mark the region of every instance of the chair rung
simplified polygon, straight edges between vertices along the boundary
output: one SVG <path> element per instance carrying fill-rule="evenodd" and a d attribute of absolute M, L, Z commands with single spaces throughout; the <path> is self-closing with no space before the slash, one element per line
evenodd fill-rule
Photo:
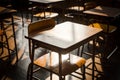
<path fill-rule="evenodd" d="M 42 80 L 40 79 L 35 76 L 32 77 L 37 80 Z"/>
<path fill-rule="evenodd" d="M 40 67 L 35 69 L 34 68 L 33 73 L 36 72 L 41 69 Z"/>
<path fill-rule="evenodd" d="M 116 46 L 112 52 L 108 55 L 107 59 L 109 59 L 114 53 L 118 48 L 118 46 Z"/>
<path fill-rule="evenodd" d="M 89 56 L 92 56 L 92 53 L 85 52 L 82 54 L 85 54 Z M 96 58 L 100 58 L 102 57 L 98 56 L 95 55 Z"/>
<path fill-rule="evenodd" d="M 82 78 L 77 76 L 73 74 L 70 74 L 70 75 L 75 77 L 79 79 L 83 79 Z"/>

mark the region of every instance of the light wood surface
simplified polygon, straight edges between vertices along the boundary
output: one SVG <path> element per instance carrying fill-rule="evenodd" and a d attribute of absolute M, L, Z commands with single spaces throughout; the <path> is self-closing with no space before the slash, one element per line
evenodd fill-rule
<path fill-rule="evenodd" d="M 101 16 L 109 17 L 113 17 L 114 18 L 118 16 L 119 14 L 120 16 L 120 9 L 116 8 L 108 7 L 102 6 L 98 6 L 94 8 L 89 10 L 84 11 L 84 13 L 89 14 Z"/>
<path fill-rule="evenodd" d="M 65 0 L 29 0 L 32 2 L 42 3 L 46 4 L 59 2 L 63 1 Z"/>
<path fill-rule="evenodd" d="M 87 25 L 84 25 L 72 22 L 67 21 L 67 22 L 62 23 L 55 26 L 53 29 L 41 32 L 39 32 L 33 36 L 34 35 L 30 36 L 29 34 L 28 38 L 26 35 L 27 38 L 32 40 L 36 42 L 37 44 L 41 43 L 40 44 L 41 47 L 49 49 L 55 51 L 59 53 L 59 52 L 63 54 L 73 50 L 76 48 L 77 48 L 81 45 L 89 41 L 90 40 L 95 38 L 102 30 L 102 29 L 95 28 L 86 26 Z"/>

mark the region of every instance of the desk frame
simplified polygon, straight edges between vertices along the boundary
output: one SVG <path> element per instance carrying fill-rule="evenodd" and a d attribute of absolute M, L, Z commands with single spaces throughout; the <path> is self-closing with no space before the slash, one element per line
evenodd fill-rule
<path fill-rule="evenodd" d="M 73 43 L 75 44 L 71 43 L 74 44 L 66 48 L 59 47 L 58 45 L 54 46 L 56 45 L 52 45 L 48 43 L 46 43 L 40 40 L 38 40 L 30 36 L 25 36 L 29 41 L 29 50 L 30 56 L 29 54 L 31 61 L 31 65 L 33 64 L 34 56 L 34 50 L 36 47 L 35 48 L 36 45 L 40 47 L 48 49 L 52 51 L 58 52 L 59 56 L 59 67 L 60 75 L 59 80 L 62 80 L 62 78 L 61 74 L 62 76 L 61 72 L 62 74 L 61 70 L 62 66 L 61 68 L 62 61 L 61 60 L 61 56 L 62 54 L 66 54 L 78 48 L 82 45 L 92 40 L 94 41 L 94 39 L 95 39 L 101 34 L 102 30 L 101 29 L 97 29 L 95 33 L 89 35 L 85 35 L 90 37 L 85 37 L 85 39 L 81 41 L 77 42 L 79 43 Z M 94 49 L 95 49 L 95 41 L 93 44 L 94 47 L 93 48 L 93 54 L 92 58 L 93 62 L 92 69 L 93 70 L 92 73 L 92 78 L 94 78 L 94 70 L 95 64 L 94 63 L 95 57 L 95 53 L 94 55 L 95 51 Z M 33 76 L 32 70 L 33 72 L 33 66 L 31 66 L 31 68 L 30 79 L 32 80 L 32 74 Z M 72 23 L 73 25 L 77 23 L 75 23 L 69 22 L 66 24 L 71 24 Z M 85 26 L 89 29 L 90 27 Z M 65 22 L 61 24 L 67 23 Z M 68 27 L 70 26 L 65 26 Z M 97 28 L 92 28 L 95 29 Z M 48 36 L 51 37 L 53 36 Z M 74 25 L 73 27 L 75 27 Z"/>

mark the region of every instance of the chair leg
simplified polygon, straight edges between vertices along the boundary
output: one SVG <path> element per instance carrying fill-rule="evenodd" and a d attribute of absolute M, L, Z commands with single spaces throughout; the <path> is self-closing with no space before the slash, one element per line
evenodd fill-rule
<path fill-rule="evenodd" d="M 83 65 L 82 69 L 81 67 L 82 71 L 81 69 L 83 75 L 83 79 L 81 80 L 85 80 L 86 79 L 85 72 L 85 65 Z"/>
<path fill-rule="evenodd" d="M 63 75 L 62 80 L 65 80 L 65 76 L 64 77 Z"/>
<path fill-rule="evenodd" d="M 31 74 L 31 62 L 28 67 L 27 74 L 27 80 L 32 80 L 30 74 L 31 76 L 30 72 Z"/>
<path fill-rule="evenodd" d="M 50 72 L 50 80 L 52 80 L 52 72 Z"/>
<path fill-rule="evenodd" d="M 9 58 L 8 60 L 10 61 L 11 56 L 10 51 L 9 44 L 6 32 L 4 29 L 4 25 L 2 21 L 1 22 L 1 28 L 3 31 L 3 35 L 1 36 L 2 46 L 2 52 L 0 54 L 1 57 L 2 53 L 4 53 L 4 47 L 7 48 L 8 52 L 8 56 L 4 56 L 6 57 L 10 57 Z M 5 41 L 4 43 L 3 39 L 5 35 Z M 4 57 L 3 56 L 3 58 L 4 58 Z"/>
<path fill-rule="evenodd" d="M 31 15 L 31 24 L 33 21 L 33 14 L 32 11 L 30 17 Z"/>
<path fill-rule="evenodd" d="M 79 47 L 77 51 L 77 56 L 83 57 L 81 56 L 83 56 L 84 46 L 85 45 L 83 45 Z"/>
<path fill-rule="evenodd" d="M 21 13 L 22 21 L 22 27 L 24 27 L 24 15 L 22 11 L 19 13 Z"/>
<path fill-rule="evenodd" d="M 13 32 L 14 42 L 15 48 L 16 60 L 17 63 L 18 61 L 18 52 L 17 47 L 16 36 L 15 31 L 14 22 L 13 15 L 12 17 L 12 26 L 13 30 L 12 28 Z"/>
<path fill-rule="evenodd" d="M 3 53 L 3 49 L 4 51 L 3 44 L 2 42 L 0 44 L 0 45 L 2 52 L 1 50 L 0 57 Z M 2 31 L 3 29 L 3 27 L 4 25 L 2 21 L 0 21 L 0 27 Z M 3 36 L 2 34 L 0 39 L 2 39 L 0 41 L 2 41 L 3 41 Z"/>
<path fill-rule="evenodd" d="M 0 53 L 0 57 L 3 53 L 3 44 L 4 43 L 0 42 L 1 52 Z"/>
<path fill-rule="evenodd" d="M 7 48 L 9 56 L 9 62 L 11 57 L 10 51 L 9 44 L 6 32 L 4 32 L 5 35 Z"/>

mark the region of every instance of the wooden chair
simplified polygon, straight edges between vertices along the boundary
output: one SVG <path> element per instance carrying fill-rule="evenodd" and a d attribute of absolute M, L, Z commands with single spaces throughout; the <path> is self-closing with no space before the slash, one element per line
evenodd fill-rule
<path fill-rule="evenodd" d="M 96 7 L 97 6 L 98 6 L 97 2 L 93 1 L 87 1 L 89 2 L 85 2 L 84 5 L 84 10 L 88 10 Z"/>
<path fill-rule="evenodd" d="M 49 7 L 48 5 L 47 7 L 43 6 L 38 6 L 36 9 L 36 11 L 34 11 L 32 17 L 37 19 L 38 20 L 42 19 L 53 18 L 58 22 L 58 18 L 59 14 L 52 9 L 52 5 Z M 34 20 L 35 20 L 35 19 L 34 18 Z"/>
<path fill-rule="evenodd" d="M 8 38 L 6 32 L 0 29 L 0 59 L 5 60 L 3 59 L 8 60 L 10 61 L 11 57 L 10 48 L 9 47 Z"/>
<path fill-rule="evenodd" d="M 71 1 L 71 6 L 66 8 L 65 15 L 65 17 L 72 20 L 72 21 L 78 19 L 76 20 L 80 19 L 79 23 L 81 20 L 81 23 L 87 22 L 85 20 L 87 19 L 85 18 L 86 16 L 83 12 L 83 11 L 88 10 L 94 8 L 98 5 L 96 1 L 89 1 L 81 0 L 77 0 L 72 2 Z"/>
<path fill-rule="evenodd" d="M 40 12 L 33 15 L 34 17 L 43 19 L 48 18 L 53 18 L 58 16 L 58 13 L 53 12 L 49 12 L 47 11 L 45 12 Z"/>
<path fill-rule="evenodd" d="M 88 22 L 88 26 L 91 27 L 102 29 L 103 31 L 99 37 L 98 35 L 98 38 L 93 41 L 91 41 L 83 45 L 79 48 L 78 49 L 78 55 L 82 57 L 92 58 L 93 54 L 92 53 L 93 44 L 95 43 L 95 48 L 94 46 L 95 50 L 95 59 L 98 60 L 98 59 L 103 62 L 107 62 L 109 61 L 111 56 L 114 54 L 118 47 L 117 48 L 116 39 L 115 37 L 116 33 L 117 27 L 111 24 L 107 21 L 100 20 L 96 19 L 90 19 Z M 95 61 L 95 70 L 97 72 L 101 75 L 104 75 L 104 73 L 98 70 L 97 66 L 96 65 L 103 65 L 99 62 Z M 90 63 L 86 65 L 86 68 L 90 70 L 92 69 L 88 67 L 93 63 L 91 61 Z M 80 51 L 81 49 L 81 53 Z"/>
<path fill-rule="evenodd" d="M 99 28 L 103 30 L 103 32 L 96 40 L 96 47 L 99 47 L 103 49 L 101 50 L 103 54 L 102 57 L 102 58 L 107 59 L 108 59 L 112 56 L 113 52 L 114 54 L 117 49 L 118 48 L 116 42 L 117 42 L 116 39 L 116 33 L 117 27 L 116 26 L 109 23 L 109 21 L 105 21 L 93 19 L 90 19 L 89 22 L 88 26 L 89 25 L 91 27 Z M 104 50 L 105 53 L 103 53 Z M 82 52 L 84 49 L 83 47 L 83 49 Z"/>
<path fill-rule="evenodd" d="M 30 35 L 38 32 L 39 31 L 43 31 L 51 29 L 55 26 L 55 22 L 54 19 L 49 18 L 49 19 L 40 20 L 32 23 L 28 26 L 28 35 Z"/>
<path fill-rule="evenodd" d="M 116 26 L 109 23 L 109 21 L 104 21 L 92 19 L 90 22 L 92 24 L 88 25 L 96 28 L 104 29 L 103 30 L 103 35 L 100 36 L 97 41 L 98 43 L 102 41 L 103 42 L 105 42 L 105 47 L 108 49 L 104 50 L 109 53 L 106 53 L 107 55 L 102 56 L 105 57 L 108 59 L 110 58 L 113 53 L 115 53 L 115 52 L 117 49 L 118 48 L 116 42 L 117 42 L 116 39 L 116 35 L 117 27 Z M 101 38 L 102 36 L 102 40 Z"/>
<path fill-rule="evenodd" d="M 65 76 L 69 74 L 70 74 L 75 77 L 79 78 L 81 77 L 77 75 L 83 74 L 81 75 L 83 75 L 83 79 L 85 79 L 85 68 L 84 68 L 86 60 L 84 58 L 71 54 L 62 55 L 62 70 L 59 71 L 59 54 L 55 52 L 48 50 L 49 51 L 43 54 L 40 57 L 36 58 L 32 56 L 36 56 L 34 55 L 39 53 L 33 53 L 33 55 L 30 51 L 30 57 L 31 63 L 29 65 L 28 69 L 27 80 L 32 80 L 32 78 L 38 79 L 38 77 L 32 75 L 35 75 L 33 74 L 41 70 L 41 68 L 46 70 L 46 71 L 50 72 L 50 79 L 52 80 L 52 73 L 53 73 L 59 76 L 60 77 L 62 77 L 62 80 L 65 80 Z M 30 24 L 28 27 L 28 34 L 29 36 L 33 36 L 35 34 L 39 34 L 39 32 L 45 31 L 50 29 L 54 27 L 55 25 L 55 21 L 52 19 L 47 19 L 39 21 L 38 21 Z M 81 70 L 82 73 L 77 72 L 75 71 L 79 69 L 80 68 L 82 68 L 82 72 Z M 35 45 L 35 48 L 33 49 L 32 47 L 32 50 L 35 50 L 39 47 L 39 45 Z M 31 49 L 30 45 L 32 45 L 29 40 L 29 49 Z M 36 65 L 37 69 L 33 69 L 33 65 L 35 67 Z M 71 73 L 76 72 L 77 76 L 73 74 Z M 60 76 L 60 71 L 62 72 Z"/>
<path fill-rule="evenodd" d="M 2 36 L 0 37 L 5 36 L 5 41 L 6 39 L 5 43 L 8 44 L 6 46 L 8 47 L 6 47 L 9 51 L 8 52 L 11 57 L 11 53 L 13 55 L 14 54 L 16 58 L 16 63 L 18 60 L 18 55 L 17 51 L 18 53 L 17 48 L 16 37 L 15 32 L 14 21 L 13 17 L 13 13 L 17 12 L 16 11 L 12 9 L 9 9 L 4 7 L 0 7 L 2 10 L 0 16 L 0 29 L 3 33 L 2 34 L 4 35 L 0 35 Z M 12 48 L 9 48 L 8 41 L 9 40 L 11 39 L 12 38 L 14 39 L 12 40 L 13 42 L 14 43 Z M 10 27 L 11 29 L 12 34 L 9 34 L 9 36 L 5 34 L 8 32 L 6 32 Z M 8 24 L 5 23 L 6 19 L 10 19 L 10 22 L 6 23 Z M 8 26 L 9 25 L 11 26 Z"/>
<path fill-rule="evenodd" d="M 84 3 L 84 0 L 73 0 L 66 2 L 70 5 L 66 7 L 64 11 L 64 15 L 66 19 L 71 20 L 73 21 L 77 19 L 78 20 L 79 19 L 83 19 Z"/>

